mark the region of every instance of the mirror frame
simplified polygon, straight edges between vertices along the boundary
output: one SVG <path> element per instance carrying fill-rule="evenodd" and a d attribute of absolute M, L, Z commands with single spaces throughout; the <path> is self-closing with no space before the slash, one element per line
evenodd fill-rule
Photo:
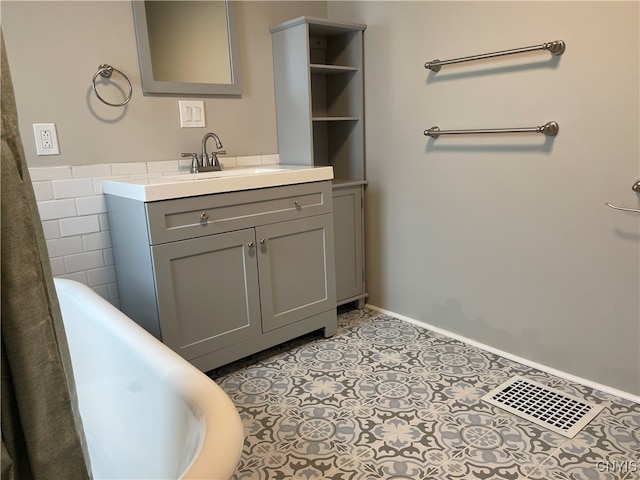
<path fill-rule="evenodd" d="M 156 81 L 153 76 L 146 13 L 144 0 L 132 0 L 135 33 L 138 52 L 138 57 L 141 75 L 142 90 L 144 95 L 196 95 L 241 96 L 241 86 L 235 8 L 235 1 L 224 0 L 227 17 L 227 24 L 231 69 L 231 83 L 222 84 L 218 83 L 174 82 Z"/>

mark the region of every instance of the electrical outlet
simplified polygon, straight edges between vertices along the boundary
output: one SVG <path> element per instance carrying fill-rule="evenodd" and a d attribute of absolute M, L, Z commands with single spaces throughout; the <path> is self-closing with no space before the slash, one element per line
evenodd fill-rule
<path fill-rule="evenodd" d="M 40 131 L 41 139 L 41 143 L 43 148 L 48 150 L 52 148 L 53 147 L 51 131 L 49 130 L 42 130 Z"/>
<path fill-rule="evenodd" d="M 34 133 L 37 155 L 55 155 L 59 154 L 59 149 L 55 123 L 48 123 L 46 124 L 33 124 Z"/>

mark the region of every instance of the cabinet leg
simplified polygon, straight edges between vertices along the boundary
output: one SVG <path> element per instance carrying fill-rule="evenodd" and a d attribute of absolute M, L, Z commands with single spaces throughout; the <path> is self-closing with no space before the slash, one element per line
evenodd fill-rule
<path fill-rule="evenodd" d="M 365 298 L 361 298 L 356 301 L 356 308 L 358 309 L 362 309 L 364 308 L 366 303 Z"/>
<path fill-rule="evenodd" d="M 337 332 L 337 324 L 331 324 L 324 327 L 324 337 L 327 338 L 334 336 Z"/>

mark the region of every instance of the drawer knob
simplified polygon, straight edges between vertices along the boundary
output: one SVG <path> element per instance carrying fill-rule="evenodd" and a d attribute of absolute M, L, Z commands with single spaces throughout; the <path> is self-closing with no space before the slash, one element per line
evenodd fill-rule
<path fill-rule="evenodd" d="M 206 212 L 202 212 L 200 215 L 200 219 L 203 221 L 207 221 L 209 218 L 209 214 Z"/>
<path fill-rule="evenodd" d="M 296 199 L 294 202 L 294 204 L 296 208 L 300 208 L 302 205 L 299 199 Z"/>

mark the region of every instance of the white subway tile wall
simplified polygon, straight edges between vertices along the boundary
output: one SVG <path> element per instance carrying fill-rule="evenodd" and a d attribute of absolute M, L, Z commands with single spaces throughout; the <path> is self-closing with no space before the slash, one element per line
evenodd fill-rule
<path fill-rule="evenodd" d="M 191 165 L 191 160 L 176 160 L 174 161 L 140 162 L 78 166 L 42 167 L 29 169 L 47 244 L 53 275 L 78 281 L 90 287 L 104 298 L 119 308 L 119 295 L 105 199 L 101 180 L 163 174 L 187 173 Z M 242 166 L 273 165 L 279 163 L 279 156 L 275 154 L 244 157 L 219 157 L 223 168 Z"/>
<path fill-rule="evenodd" d="M 263 155 L 262 158 L 262 164 L 265 165 L 274 165 L 279 163 L 279 155 L 277 154 L 273 154 L 271 155 Z"/>

